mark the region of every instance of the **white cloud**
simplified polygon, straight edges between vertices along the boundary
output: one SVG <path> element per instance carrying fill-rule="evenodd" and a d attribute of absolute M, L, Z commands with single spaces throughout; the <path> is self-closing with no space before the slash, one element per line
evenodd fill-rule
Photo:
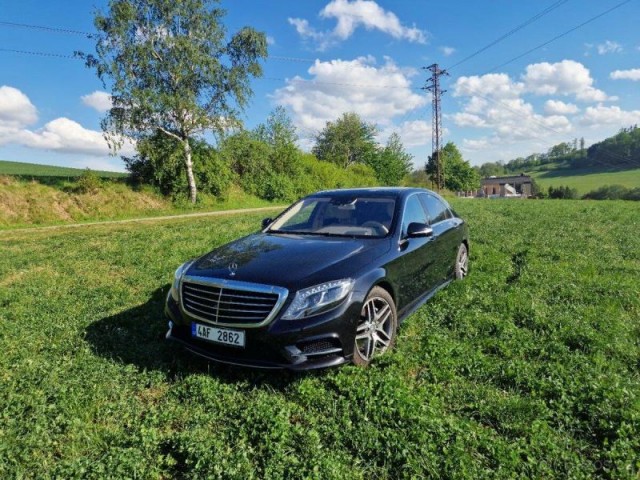
<path fill-rule="evenodd" d="M 374 57 L 368 56 L 349 61 L 335 60 L 324 62 L 317 60 L 307 72 L 313 77 L 309 81 L 297 76 L 288 80 L 286 86 L 276 90 L 273 95 L 274 102 L 289 108 L 297 125 L 303 131 L 318 131 L 324 127 L 326 122 L 334 120 L 345 112 L 356 112 L 365 120 L 379 124 L 382 129 L 392 124 L 393 117 L 405 114 L 428 103 L 425 96 L 413 91 L 410 78 L 417 73 L 413 70 L 399 68 L 391 59 L 386 58 L 384 65 L 376 66 Z"/>
<path fill-rule="evenodd" d="M 276 41 L 274 37 L 272 36 L 267 36 L 266 38 L 267 44 L 271 46 L 276 44 Z"/>
<path fill-rule="evenodd" d="M 390 35 L 394 38 L 419 43 L 426 43 L 426 33 L 414 26 L 410 27 L 403 25 L 394 13 L 385 10 L 372 0 L 333 0 L 320 11 L 320 17 L 327 19 L 333 18 L 337 20 L 336 26 L 330 31 L 319 31 L 312 27 L 306 19 L 294 18 L 288 18 L 289 23 L 294 26 L 299 35 L 306 39 L 310 39 L 317 43 L 317 49 L 323 50 L 336 43 L 348 39 L 360 26 L 368 30 L 377 30 Z"/>
<path fill-rule="evenodd" d="M 78 123 L 65 117 L 61 117 L 46 123 L 43 128 L 36 131 L 22 130 L 16 134 L 15 138 L 19 144 L 32 148 L 50 150 L 67 153 L 105 156 L 109 154 L 109 148 L 101 132 L 84 128 Z M 133 152 L 131 144 L 126 144 L 120 152 L 125 155 Z"/>
<path fill-rule="evenodd" d="M 454 47 L 446 46 L 441 46 L 440 49 L 444 56 L 448 57 L 456 52 L 456 50 Z"/>
<path fill-rule="evenodd" d="M 424 120 L 414 120 L 412 121 L 406 121 L 401 123 L 397 126 L 391 126 L 387 127 L 380 132 L 378 138 L 381 143 L 385 143 L 391 134 L 395 132 L 399 135 L 404 146 L 408 148 L 430 145 L 431 139 L 431 123 Z M 444 134 L 446 135 L 447 131 L 445 128 Z"/>
<path fill-rule="evenodd" d="M 503 99 L 510 98 L 518 98 L 524 89 L 524 84 L 513 82 L 507 74 L 502 73 L 494 74 L 493 73 L 481 76 L 459 77 L 454 85 L 453 95 L 457 97 L 464 96 L 484 96 Z M 481 107 L 485 107 L 484 103 Z"/>
<path fill-rule="evenodd" d="M 616 80 L 623 79 L 635 81 L 640 81 L 640 68 L 636 69 L 620 70 L 613 71 L 610 75 L 610 78 Z"/>
<path fill-rule="evenodd" d="M 92 108 L 101 113 L 105 112 L 111 109 L 112 105 L 112 101 L 111 96 L 109 93 L 102 91 L 95 91 L 92 93 L 81 97 L 83 104 Z"/>
<path fill-rule="evenodd" d="M 515 82 L 506 74 L 498 73 L 480 76 L 460 77 L 453 86 L 453 97 L 466 97 L 461 111 L 449 116 L 457 126 L 465 128 L 482 128 L 492 133 L 479 139 L 463 139 L 463 147 L 472 151 L 485 150 L 491 148 L 501 148 L 511 143 L 547 138 L 555 132 L 559 135 L 564 135 L 572 129 L 571 122 L 563 115 L 571 109 L 569 105 L 562 102 L 550 105 L 559 110 L 561 104 L 566 112 L 548 111 L 546 116 L 536 113 L 532 104 L 520 97 L 527 92 L 527 84 L 523 82 Z"/>
<path fill-rule="evenodd" d="M 575 104 L 567 103 L 557 100 L 548 100 L 545 102 L 544 109 L 545 113 L 549 115 L 561 115 L 574 114 L 578 112 L 579 108 Z"/>
<path fill-rule="evenodd" d="M 32 104 L 30 100 L 26 95 L 16 88 L 4 85 L 0 87 L 0 129 L 19 128 L 35 122 L 38 118 L 36 107 Z"/>
<path fill-rule="evenodd" d="M 606 40 L 605 42 L 596 46 L 597 51 L 599 55 L 604 55 L 610 53 L 619 53 L 623 51 L 622 45 L 614 41 Z"/>
<path fill-rule="evenodd" d="M 640 110 L 629 111 L 603 103 L 618 100 L 595 88 L 591 74 L 585 66 L 570 59 L 556 63 L 541 63 L 529 65 L 517 81 L 505 74 L 497 74 L 459 78 L 452 87 L 454 97 L 463 97 L 460 110 L 447 116 L 458 126 L 478 132 L 477 136 L 469 134 L 461 142 L 461 148 L 468 153 L 473 164 L 485 161 L 505 160 L 547 150 L 551 145 L 576 137 L 584 137 L 592 141 L 599 141 L 625 126 L 640 123 Z M 537 96 L 549 96 L 540 107 L 540 113 L 533 107 L 539 103 L 528 103 L 528 98 Z M 635 78 L 634 70 L 612 72 L 611 78 Z M 563 97 L 597 104 L 583 109 Z"/>
<path fill-rule="evenodd" d="M 486 121 L 478 115 L 472 113 L 466 112 L 460 112 L 452 115 L 455 124 L 461 127 L 474 127 L 479 128 L 486 127 L 487 125 Z"/>
<path fill-rule="evenodd" d="M 600 104 L 594 107 L 588 107 L 580 120 L 580 124 L 591 127 L 599 127 L 607 125 L 614 125 L 620 127 L 628 126 L 628 125 L 640 123 L 640 110 L 630 111 L 626 111 L 617 106 L 610 106 L 608 107 Z"/>
<path fill-rule="evenodd" d="M 14 144 L 36 149 L 49 150 L 63 153 L 78 154 L 84 154 L 94 156 L 107 156 L 110 152 L 101 132 L 87 129 L 76 122 L 64 117 L 55 119 L 47 123 L 41 128 L 36 130 L 27 128 L 38 120 L 37 110 L 26 95 L 16 88 L 5 86 L 0 88 L 0 145 Z M 120 152 L 126 155 L 134 152 L 133 145 L 127 141 Z"/>
<path fill-rule="evenodd" d="M 463 148 L 473 151 L 480 150 L 484 150 L 489 148 L 493 148 L 493 146 L 489 139 L 485 137 L 486 138 L 474 139 L 463 139 Z"/>
<path fill-rule="evenodd" d="M 578 100 L 589 102 L 599 102 L 611 99 L 602 91 L 593 87 L 594 82 L 589 70 L 581 63 L 571 60 L 565 60 L 552 64 L 545 62 L 526 66 L 526 72 L 522 77 L 527 91 L 540 95 L 562 95 L 566 96 L 573 95 Z"/>

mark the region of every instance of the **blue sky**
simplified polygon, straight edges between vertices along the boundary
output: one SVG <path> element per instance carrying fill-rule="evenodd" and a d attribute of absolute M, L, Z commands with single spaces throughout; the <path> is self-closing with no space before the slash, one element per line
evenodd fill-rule
<path fill-rule="evenodd" d="M 400 134 L 417 167 L 423 165 L 431 148 L 430 99 L 421 89 L 427 77 L 421 67 L 435 63 L 446 69 L 551 6 L 551 11 L 494 46 L 450 70 L 451 75 L 442 81 L 447 92 L 443 99 L 445 141 L 454 141 L 473 165 L 546 150 L 556 142 L 584 137 L 588 145 L 640 120 L 640 35 L 637 23 L 640 18 L 640 0 L 633 0 L 554 42 L 500 68 L 492 69 L 613 7 L 623 0 L 558 0 L 534 1 L 510 0 L 433 2 L 410 0 L 274 0 L 268 1 L 228 0 L 221 3 L 227 11 L 226 24 L 231 32 L 248 24 L 268 34 L 271 58 L 265 62 L 263 79 L 253 81 L 254 96 L 243 120 L 248 128 L 260 123 L 278 103 L 285 106 L 298 126 L 301 146 L 309 149 L 314 133 L 345 111 L 355 111 L 378 126 L 382 143 L 394 131 Z M 97 76 L 76 59 L 22 54 L 0 50 L 0 159 L 71 166 L 123 170 L 120 157 L 110 157 L 100 132 L 100 120 L 109 101 Z M 106 8 L 107 2 L 22 0 L 3 4 L 0 21 L 82 31 L 92 31 L 93 11 Z M 71 56 L 74 50 L 92 51 L 92 41 L 83 36 L 0 24 L 0 49 L 32 51 Z"/>

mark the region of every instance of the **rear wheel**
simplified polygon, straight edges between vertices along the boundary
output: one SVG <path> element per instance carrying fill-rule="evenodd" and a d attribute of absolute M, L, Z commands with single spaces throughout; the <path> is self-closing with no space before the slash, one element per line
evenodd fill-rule
<path fill-rule="evenodd" d="M 397 317 L 396 308 L 392 298 L 388 292 L 380 287 L 374 287 L 369 293 L 364 303 L 356 330 L 356 336 L 354 350 L 353 361 L 356 365 L 367 366 L 373 358 L 381 355 L 394 346 L 397 327 Z"/>
<path fill-rule="evenodd" d="M 463 242 L 459 247 L 456 259 L 455 270 L 455 279 L 462 279 L 468 274 L 469 264 L 468 248 Z"/>

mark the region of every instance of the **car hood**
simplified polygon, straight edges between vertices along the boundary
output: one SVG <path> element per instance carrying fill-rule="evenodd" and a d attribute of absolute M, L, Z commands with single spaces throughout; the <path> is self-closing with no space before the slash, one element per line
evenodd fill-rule
<path fill-rule="evenodd" d="M 220 247 L 196 260 L 188 270 L 187 275 L 218 278 L 281 286 L 294 290 L 326 281 L 350 277 L 373 260 L 389 250 L 390 239 L 361 239 L 257 233 L 240 239 Z"/>

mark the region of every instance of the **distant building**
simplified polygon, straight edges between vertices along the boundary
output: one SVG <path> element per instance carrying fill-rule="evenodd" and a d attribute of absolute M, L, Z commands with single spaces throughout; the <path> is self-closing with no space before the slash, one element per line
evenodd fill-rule
<path fill-rule="evenodd" d="M 530 176 L 522 174 L 517 176 L 494 176 L 482 179 L 480 189 L 476 196 L 485 197 L 520 197 L 524 198 L 532 196 L 532 180 Z"/>

